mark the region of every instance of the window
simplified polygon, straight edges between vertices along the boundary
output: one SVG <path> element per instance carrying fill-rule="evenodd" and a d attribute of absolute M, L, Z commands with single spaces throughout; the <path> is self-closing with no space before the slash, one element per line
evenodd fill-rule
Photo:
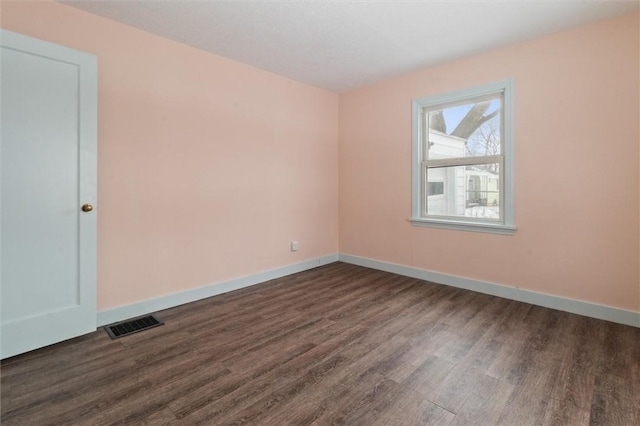
<path fill-rule="evenodd" d="M 413 201 L 411 222 L 415 225 L 509 234 L 515 231 L 513 205 L 512 82 L 508 80 L 456 92 L 413 100 Z"/>
<path fill-rule="evenodd" d="M 428 182 L 429 189 L 428 190 L 428 195 L 429 197 L 439 195 L 443 195 L 444 193 L 444 183 L 443 181 L 437 182 L 432 181 Z"/>

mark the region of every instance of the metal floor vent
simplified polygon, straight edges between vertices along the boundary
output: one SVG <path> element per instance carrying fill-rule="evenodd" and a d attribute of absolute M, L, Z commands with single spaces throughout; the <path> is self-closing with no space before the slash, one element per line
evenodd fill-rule
<path fill-rule="evenodd" d="M 105 326 L 104 328 L 111 338 L 114 339 L 122 337 L 164 324 L 165 323 L 160 321 L 153 315 L 149 315 L 147 316 L 139 317 Z"/>

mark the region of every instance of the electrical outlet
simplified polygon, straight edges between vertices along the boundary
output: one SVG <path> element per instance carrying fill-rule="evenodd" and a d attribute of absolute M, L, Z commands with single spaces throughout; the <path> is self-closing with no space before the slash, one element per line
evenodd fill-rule
<path fill-rule="evenodd" d="M 290 250 L 293 252 L 298 251 L 299 247 L 299 245 L 298 241 L 294 241 L 296 240 L 292 241 L 291 240 Z"/>

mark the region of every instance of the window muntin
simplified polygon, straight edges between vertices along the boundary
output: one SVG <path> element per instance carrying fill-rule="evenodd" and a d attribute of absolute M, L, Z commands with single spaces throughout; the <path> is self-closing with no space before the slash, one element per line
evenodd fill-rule
<path fill-rule="evenodd" d="M 419 225 L 450 227 L 457 229 L 484 230 L 501 233 L 512 233 L 515 228 L 513 221 L 513 155 L 511 131 L 511 81 L 505 81 L 459 92 L 422 99 L 414 100 L 414 151 L 413 208 L 412 223 Z"/>

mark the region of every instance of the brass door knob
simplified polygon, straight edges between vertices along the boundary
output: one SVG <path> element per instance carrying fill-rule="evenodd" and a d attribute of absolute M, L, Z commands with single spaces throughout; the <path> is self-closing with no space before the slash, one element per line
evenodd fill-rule
<path fill-rule="evenodd" d="M 81 209 L 82 209 L 83 212 L 91 212 L 93 210 L 93 206 L 90 204 L 84 204 Z"/>

